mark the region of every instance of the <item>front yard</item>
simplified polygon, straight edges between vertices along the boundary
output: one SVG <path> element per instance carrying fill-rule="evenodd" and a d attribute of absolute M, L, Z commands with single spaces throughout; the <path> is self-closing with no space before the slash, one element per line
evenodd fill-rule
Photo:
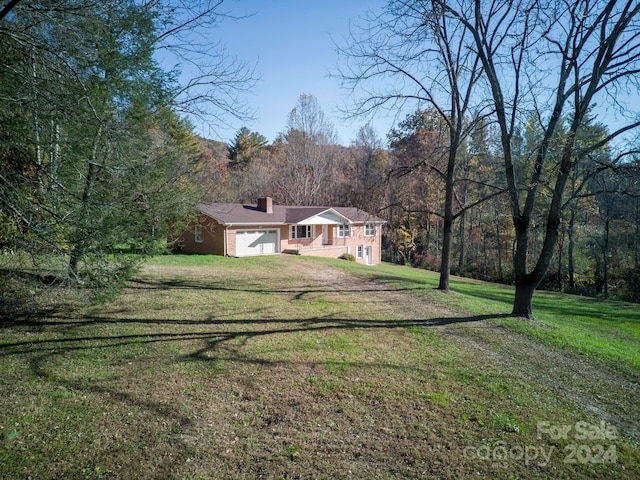
<path fill-rule="evenodd" d="M 0 478 L 530 478 L 638 478 L 640 474 L 638 364 L 640 313 L 635 307 L 541 294 L 540 321 L 526 323 L 505 317 L 504 288 L 456 280 L 452 294 L 433 291 L 437 277 L 427 272 L 388 265 L 372 268 L 341 261 L 286 256 L 234 259 L 217 257 L 169 256 L 151 260 L 116 301 L 91 308 L 71 303 L 43 305 L 30 316 L 3 319 L 0 340 Z M 593 321 L 580 320 L 578 313 L 587 304 Z"/>

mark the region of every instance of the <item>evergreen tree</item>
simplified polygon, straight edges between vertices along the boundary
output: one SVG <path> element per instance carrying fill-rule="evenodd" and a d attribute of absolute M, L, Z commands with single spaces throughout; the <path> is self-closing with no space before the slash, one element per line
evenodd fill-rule
<path fill-rule="evenodd" d="M 242 127 L 236 135 L 232 144 L 228 145 L 228 150 L 229 166 L 233 169 L 243 169 L 268 146 L 268 140 L 262 135 L 256 132 L 251 132 L 247 127 Z"/>
<path fill-rule="evenodd" d="M 131 270 L 132 256 L 112 255 L 122 249 L 145 253 L 156 251 L 159 245 L 165 245 L 168 230 L 188 215 L 199 196 L 186 177 L 198 167 L 198 152 L 191 126 L 177 115 L 172 107 L 182 89 L 158 64 L 154 54 L 163 39 L 189 25 L 172 6 L 163 2 L 107 1 L 76 0 L 72 2 L 19 3 L 6 13 L 0 24 L 0 172 L 0 218 L 6 227 L 0 233 L 0 242 L 6 248 L 18 249 L 33 254 L 56 255 L 66 266 L 66 277 L 70 282 L 112 284 Z"/>

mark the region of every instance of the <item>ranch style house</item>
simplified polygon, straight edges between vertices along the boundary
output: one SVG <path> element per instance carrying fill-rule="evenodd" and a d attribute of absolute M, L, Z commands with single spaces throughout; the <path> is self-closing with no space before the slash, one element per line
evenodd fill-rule
<path fill-rule="evenodd" d="M 274 205 L 271 197 L 258 198 L 257 205 L 234 204 L 228 203 L 198 204 L 197 217 L 178 238 L 177 247 L 184 252 L 221 255 L 236 257 L 285 253 L 337 258 L 345 253 L 353 255 L 357 262 L 369 265 L 378 265 L 381 261 L 381 226 L 385 221 L 360 209 L 352 207 L 330 207 Z"/>

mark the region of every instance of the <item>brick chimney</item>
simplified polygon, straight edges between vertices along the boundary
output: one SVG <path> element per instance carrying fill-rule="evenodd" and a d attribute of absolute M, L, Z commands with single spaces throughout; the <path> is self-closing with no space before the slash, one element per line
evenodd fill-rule
<path fill-rule="evenodd" d="M 273 205 L 272 198 L 270 197 L 262 197 L 257 199 L 257 208 L 258 210 L 269 214 L 273 213 Z"/>

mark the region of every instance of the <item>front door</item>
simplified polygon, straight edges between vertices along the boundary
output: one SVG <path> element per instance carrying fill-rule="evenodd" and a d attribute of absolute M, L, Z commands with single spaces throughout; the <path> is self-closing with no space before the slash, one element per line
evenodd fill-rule
<path fill-rule="evenodd" d="M 325 245 L 329 245 L 329 230 L 328 225 L 322 225 L 322 244 Z"/>
<path fill-rule="evenodd" d="M 365 249 L 365 261 L 367 265 L 371 265 L 372 263 L 372 247 L 370 246 L 366 246 Z"/>

